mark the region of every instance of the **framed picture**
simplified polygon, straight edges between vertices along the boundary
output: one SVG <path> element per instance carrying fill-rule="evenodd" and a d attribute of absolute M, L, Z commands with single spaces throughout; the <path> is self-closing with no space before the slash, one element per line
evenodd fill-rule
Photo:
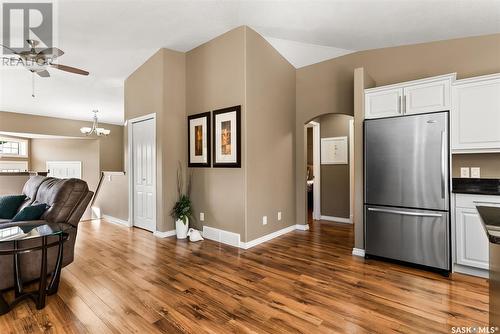
<path fill-rule="evenodd" d="M 231 107 L 213 111 L 214 136 L 213 141 L 214 160 L 213 167 L 224 167 L 237 168 L 241 167 L 241 106 Z"/>
<path fill-rule="evenodd" d="M 348 164 L 348 147 L 347 143 L 348 139 L 347 136 L 338 137 L 321 138 L 321 165 L 330 164 Z"/>
<path fill-rule="evenodd" d="M 210 141 L 210 111 L 205 113 L 202 113 L 188 116 L 188 167 L 210 167 L 211 163 Z"/>

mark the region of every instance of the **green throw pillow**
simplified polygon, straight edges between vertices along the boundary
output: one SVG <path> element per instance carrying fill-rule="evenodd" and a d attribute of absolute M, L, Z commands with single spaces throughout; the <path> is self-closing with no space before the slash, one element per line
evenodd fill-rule
<path fill-rule="evenodd" d="M 0 196 L 0 219 L 11 219 L 15 216 L 18 209 L 19 208 L 26 197 L 25 195 L 8 195 L 6 196 Z"/>
<path fill-rule="evenodd" d="M 24 221 L 39 220 L 48 207 L 46 204 L 36 204 L 38 205 L 34 205 L 23 208 L 20 212 L 15 215 L 12 220 L 13 222 L 20 221 Z"/>

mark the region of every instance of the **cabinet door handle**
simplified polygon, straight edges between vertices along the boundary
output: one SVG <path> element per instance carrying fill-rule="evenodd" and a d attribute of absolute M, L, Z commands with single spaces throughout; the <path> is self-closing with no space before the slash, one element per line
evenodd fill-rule
<path fill-rule="evenodd" d="M 487 204 L 500 206 L 500 202 L 496 202 L 484 201 L 474 201 L 472 202 L 476 205 Z"/>
<path fill-rule="evenodd" d="M 446 135 L 445 131 L 442 131 L 441 134 L 441 196 L 444 200 L 445 199 L 446 185 L 446 171 L 447 164 L 446 143 Z"/>
<path fill-rule="evenodd" d="M 403 113 L 406 114 L 406 95 L 403 95 Z"/>
<path fill-rule="evenodd" d="M 398 112 L 402 114 L 403 114 L 402 105 L 402 97 L 401 94 L 398 98 Z"/>

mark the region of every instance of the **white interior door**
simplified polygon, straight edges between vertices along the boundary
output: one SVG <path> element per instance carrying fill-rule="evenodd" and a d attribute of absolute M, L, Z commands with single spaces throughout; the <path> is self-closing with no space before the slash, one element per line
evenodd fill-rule
<path fill-rule="evenodd" d="M 48 172 L 48 176 L 63 179 L 71 178 L 75 178 L 82 179 L 82 161 L 46 161 L 46 167 Z"/>
<path fill-rule="evenodd" d="M 155 122 L 153 118 L 141 121 L 132 123 L 132 165 L 133 175 L 133 218 L 134 226 L 142 228 L 151 231 L 156 231 L 156 210 L 155 161 L 156 150 L 155 145 Z"/>

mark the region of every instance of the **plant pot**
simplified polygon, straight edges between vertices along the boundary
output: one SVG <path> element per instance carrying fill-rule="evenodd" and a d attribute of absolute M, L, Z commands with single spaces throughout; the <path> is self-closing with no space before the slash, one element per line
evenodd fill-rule
<path fill-rule="evenodd" d="M 187 238 L 187 234 L 189 227 L 189 219 L 186 219 L 186 223 L 183 222 L 183 220 L 179 219 L 177 220 L 176 221 L 176 229 L 177 239 L 185 239 Z"/>

